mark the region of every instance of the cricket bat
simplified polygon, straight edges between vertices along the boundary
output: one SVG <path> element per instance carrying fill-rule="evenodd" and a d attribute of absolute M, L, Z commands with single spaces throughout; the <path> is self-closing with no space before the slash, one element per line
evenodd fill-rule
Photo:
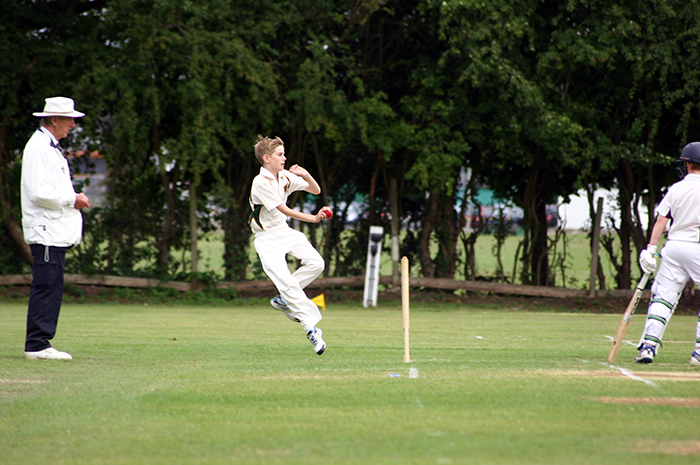
<path fill-rule="evenodd" d="M 636 289 L 624 313 L 614 338 L 612 344 L 607 360 L 610 363 L 614 363 L 619 350 L 634 313 L 642 296 L 643 290 L 651 274 L 645 272 L 640 280 Z"/>

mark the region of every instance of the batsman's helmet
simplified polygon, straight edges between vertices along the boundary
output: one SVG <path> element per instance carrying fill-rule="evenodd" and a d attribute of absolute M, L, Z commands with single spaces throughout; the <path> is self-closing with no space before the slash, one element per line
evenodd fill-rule
<path fill-rule="evenodd" d="M 683 162 L 688 162 L 693 163 L 700 164 L 700 142 L 691 142 L 684 147 L 678 161 L 679 165 L 677 168 L 678 173 L 680 178 L 683 179 L 687 173 L 686 164 Z"/>
<path fill-rule="evenodd" d="M 691 142 L 684 147 L 680 156 L 680 160 L 700 164 L 700 142 Z"/>

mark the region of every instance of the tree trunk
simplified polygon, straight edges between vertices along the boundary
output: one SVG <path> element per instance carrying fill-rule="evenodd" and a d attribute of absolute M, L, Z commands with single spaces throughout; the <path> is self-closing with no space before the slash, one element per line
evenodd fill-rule
<path fill-rule="evenodd" d="M 13 115 L 7 105 L 0 118 L 0 218 L 3 225 L 7 230 L 9 235 L 17 247 L 21 255 L 30 265 L 33 264 L 33 258 L 29 247 L 24 240 L 21 224 L 11 215 L 12 209 L 10 190 L 10 186 L 15 184 L 10 182 L 10 164 L 13 161 L 6 150 L 8 130 Z M 13 90 L 15 96 L 26 79 L 26 74 L 22 73 L 18 77 Z M 36 60 L 28 64 L 26 70 L 28 70 L 36 64 Z"/>
<path fill-rule="evenodd" d="M 160 234 L 160 238 L 155 240 L 155 245 L 158 252 L 157 257 L 157 273 L 163 276 L 167 275 L 170 261 L 170 256 L 171 242 L 174 235 L 174 226 L 176 207 L 175 189 L 177 184 L 178 179 L 179 165 L 176 161 L 170 173 L 165 169 L 165 162 L 162 157 L 159 130 L 158 126 L 154 124 L 153 135 L 153 149 L 159 156 L 159 172 L 165 195 L 166 204 Z"/>
<path fill-rule="evenodd" d="M 250 209 L 246 202 L 245 204 L 230 204 L 225 213 L 223 221 L 224 235 L 224 279 L 235 281 L 245 280 L 247 276 L 247 268 L 250 262 L 248 256 L 250 245 L 250 235 L 252 234 L 247 222 L 248 215 L 250 214 Z"/>
<path fill-rule="evenodd" d="M 431 236 L 436 227 L 438 214 L 439 210 L 436 198 L 437 196 L 431 192 L 426 200 L 426 207 L 423 214 L 423 219 L 422 226 L 419 238 L 419 254 L 422 273 L 424 277 L 435 278 L 435 269 L 430 252 Z"/>
<path fill-rule="evenodd" d="M 229 193 L 224 200 L 226 207 L 222 222 L 222 226 L 224 230 L 224 252 L 223 256 L 224 268 L 224 275 L 226 280 L 245 280 L 250 262 L 249 255 L 251 230 L 248 224 L 248 218 L 250 214 L 249 198 L 252 180 L 258 174 L 260 165 L 253 156 L 240 157 L 236 152 L 232 151 L 228 157 L 226 169 L 226 184 Z"/>
<path fill-rule="evenodd" d="M 195 182 L 192 182 L 189 187 L 189 218 L 191 249 L 191 272 L 195 274 L 198 273 L 198 253 L 197 242 L 198 238 L 197 229 L 197 195 Z"/>
<path fill-rule="evenodd" d="M 439 229 L 436 231 L 438 240 L 439 253 L 436 259 L 436 272 L 435 276 L 441 278 L 453 278 L 456 269 L 457 255 L 457 245 L 459 238 L 459 233 L 461 224 L 454 209 L 454 205 L 455 201 L 454 196 L 441 195 L 439 200 L 441 205 L 439 218 L 440 224 Z"/>
<path fill-rule="evenodd" d="M 634 213 L 637 223 L 633 219 L 632 203 L 637 204 L 637 199 L 641 198 L 641 176 L 635 174 L 629 161 L 622 159 L 618 166 L 617 175 L 619 188 L 618 203 L 619 201 L 621 223 L 618 233 L 620 240 L 621 260 L 617 283 L 619 289 L 628 289 L 631 285 L 631 247 L 633 243 L 637 251 L 641 251 L 646 245 L 644 233 L 639 223 L 639 216 L 638 211 Z"/>
<path fill-rule="evenodd" d="M 2 223 L 19 250 L 21 255 L 25 261 L 31 265 L 33 265 L 33 257 L 29 245 L 24 240 L 22 228 L 18 222 L 13 218 L 8 217 L 4 219 Z"/>
<path fill-rule="evenodd" d="M 546 199 L 541 197 L 542 183 L 547 181 L 542 178 L 542 170 L 537 167 L 531 167 L 528 172 L 528 181 L 525 189 L 523 203 L 525 236 L 523 240 L 523 267 L 521 273 L 522 284 L 547 285 L 549 281 L 549 265 L 547 235 L 546 206 Z"/>
<path fill-rule="evenodd" d="M 541 198 L 537 205 L 535 219 L 532 231 L 532 255 L 533 259 L 532 266 L 532 275 L 534 279 L 534 285 L 545 286 L 550 285 L 549 278 L 550 271 L 549 266 L 549 261 L 547 237 L 548 227 L 547 229 L 546 204 Z"/>

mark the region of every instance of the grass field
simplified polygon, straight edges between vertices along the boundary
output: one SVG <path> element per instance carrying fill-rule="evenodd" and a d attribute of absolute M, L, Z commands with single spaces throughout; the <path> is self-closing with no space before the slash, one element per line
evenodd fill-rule
<path fill-rule="evenodd" d="M 631 344 L 623 345 L 615 367 L 605 361 L 620 315 L 479 309 L 462 305 L 415 303 L 411 310 L 411 364 L 402 362 L 401 302 L 385 302 L 375 309 L 365 309 L 357 302 L 331 303 L 321 323 L 328 348 L 324 356 L 315 356 L 301 329 L 260 300 L 230 307 L 87 304 L 64 304 L 55 346 L 74 355 L 72 362 L 29 361 L 22 357 L 26 303 L 0 303 L 0 464 L 15 464 L 616 464 L 634 462 L 696 464 L 700 459 L 697 419 L 700 406 L 700 370 L 688 365 L 697 317 L 676 315 L 668 328 L 664 347 L 654 365 L 638 366 L 630 362 L 636 351 Z M 627 338 L 637 341 L 644 320 L 640 315 L 633 321 Z M 409 366 L 418 369 L 418 379 L 408 378 Z"/>

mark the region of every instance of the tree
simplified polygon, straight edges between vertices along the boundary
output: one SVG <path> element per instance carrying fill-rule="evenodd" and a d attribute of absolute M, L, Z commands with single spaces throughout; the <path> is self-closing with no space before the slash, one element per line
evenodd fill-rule
<path fill-rule="evenodd" d="M 698 127 L 692 123 L 697 117 L 697 103 L 694 97 L 700 85 L 695 70 L 688 67 L 697 58 L 698 34 L 698 1 L 653 1 L 640 2 L 588 2 L 576 1 L 552 6 L 554 30 L 551 36 L 551 48 L 539 63 L 552 95 L 557 96 L 568 115 L 586 129 L 583 146 L 581 187 L 598 185 L 618 188 L 621 222 L 616 228 L 620 243 L 614 248 L 610 240 L 604 243 L 616 268 L 618 288 L 629 288 L 633 266 L 636 260 L 632 247 L 638 252 L 645 247 L 650 230 L 644 231 L 638 208 L 643 204 L 649 205 L 648 229 L 653 225 L 653 208 L 660 199 L 664 188 L 675 180 L 669 166 L 689 137 L 698 137 Z"/>
<path fill-rule="evenodd" d="M 85 75 L 81 85 L 98 93 L 101 112 L 93 134 L 102 151 L 108 155 L 110 175 L 110 208 L 94 219 L 112 227 L 112 232 L 100 237 L 109 243 L 106 269 L 123 272 L 138 261 L 155 261 L 155 268 L 162 277 L 174 272 L 181 265 L 171 261 L 172 248 L 185 249 L 189 237 L 197 238 L 195 228 L 211 228 L 207 196 L 218 202 L 227 202 L 237 188 L 230 183 L 243 184 L 232 177 L 244 148 L 240 133 L 250 134 L 251 120 L 238 119 L 260 109 L 260 103 L 266 101 L 265 88 L 270 88 L 269 67 L 260 61 L 239 32 L 246 30 L 236 22 L 245 9 L 238 10 L 225 2 L 209 2 L 204 6 L 187 2 L 147 2 L 135 0 L 115 3 L 104 14 L 103 23 L 95 33 L 97 42 L 103 44 L 100 59 L 92 63 L 91 72 Z M 202 212 L 198 222 L 189 222 L 190 210 Z M 242 203 L 239 199 L 227 204 L 236 213 Z M 231 221 L 224 221 L 227 237 L 231 237 Z M 253 95 L 252 102 L 245 103 L 246 92 Z M 187 206 L 186 192 L 193 208 Z M 236 268 L 229 262 L 228 269 Z"/>
<path fill-rule="evenodd" d="M 89 44 L 82 39 L 95 25 L 95 19 L 92 13 L 104 7 L 105 0 L 82 1 L 68 0 L 40 3 L 22 0 L 11 1 L 1 0 L 0 6 L 4 19 L 0 25 L 0 67 L 3 77 L 0 81 L 0 97 L 2 102 L 2 113 L 0 117 L 0 222 L 4 227 L 0 236 L 0 247 L 9 252 L 0 254 L 0 258 L 12 272 L 22 271 L 22 262 L 31 263 L 32 258 L 22 234 L 19 198 L 19 183 L 22 149 L 39 123 L 30 113 L 42 110 L 45 98 L 58 95 L 73 96 L 81 108 L 88 108 L 90 102 L 74 91 L 74 84 L 83 69 L 77 57 L 89 50 Z M 64 148 L 77 143 L 75 137 L 64 143 Z"/>
<path fill-rule="evenodd" d="M 474 147 L 480 158 L 472 161 L 475 174 L 491 187 L 499 198 L 510 199 L 524 210 L 523 266 L 521 276 L 522 283 L 551 285 L 547 239 L 546 205 L 555 203 L 557 198 L 571 194 L 578 175 L 576 167 L 580 151 L 577 145 L 583 129 L 550 100 L 548 89 L 537 65 L 539 57 L 548 50 L 551 17 L 546 2 L 443 2 L 440 33 L 449 45 L 443 59 L 459 70 L 459 81 L 465 90 L 466 104 L 473 110 L 474 118 L 479 124 L 474 132 L 466 132 L 466 141 Z"/>

